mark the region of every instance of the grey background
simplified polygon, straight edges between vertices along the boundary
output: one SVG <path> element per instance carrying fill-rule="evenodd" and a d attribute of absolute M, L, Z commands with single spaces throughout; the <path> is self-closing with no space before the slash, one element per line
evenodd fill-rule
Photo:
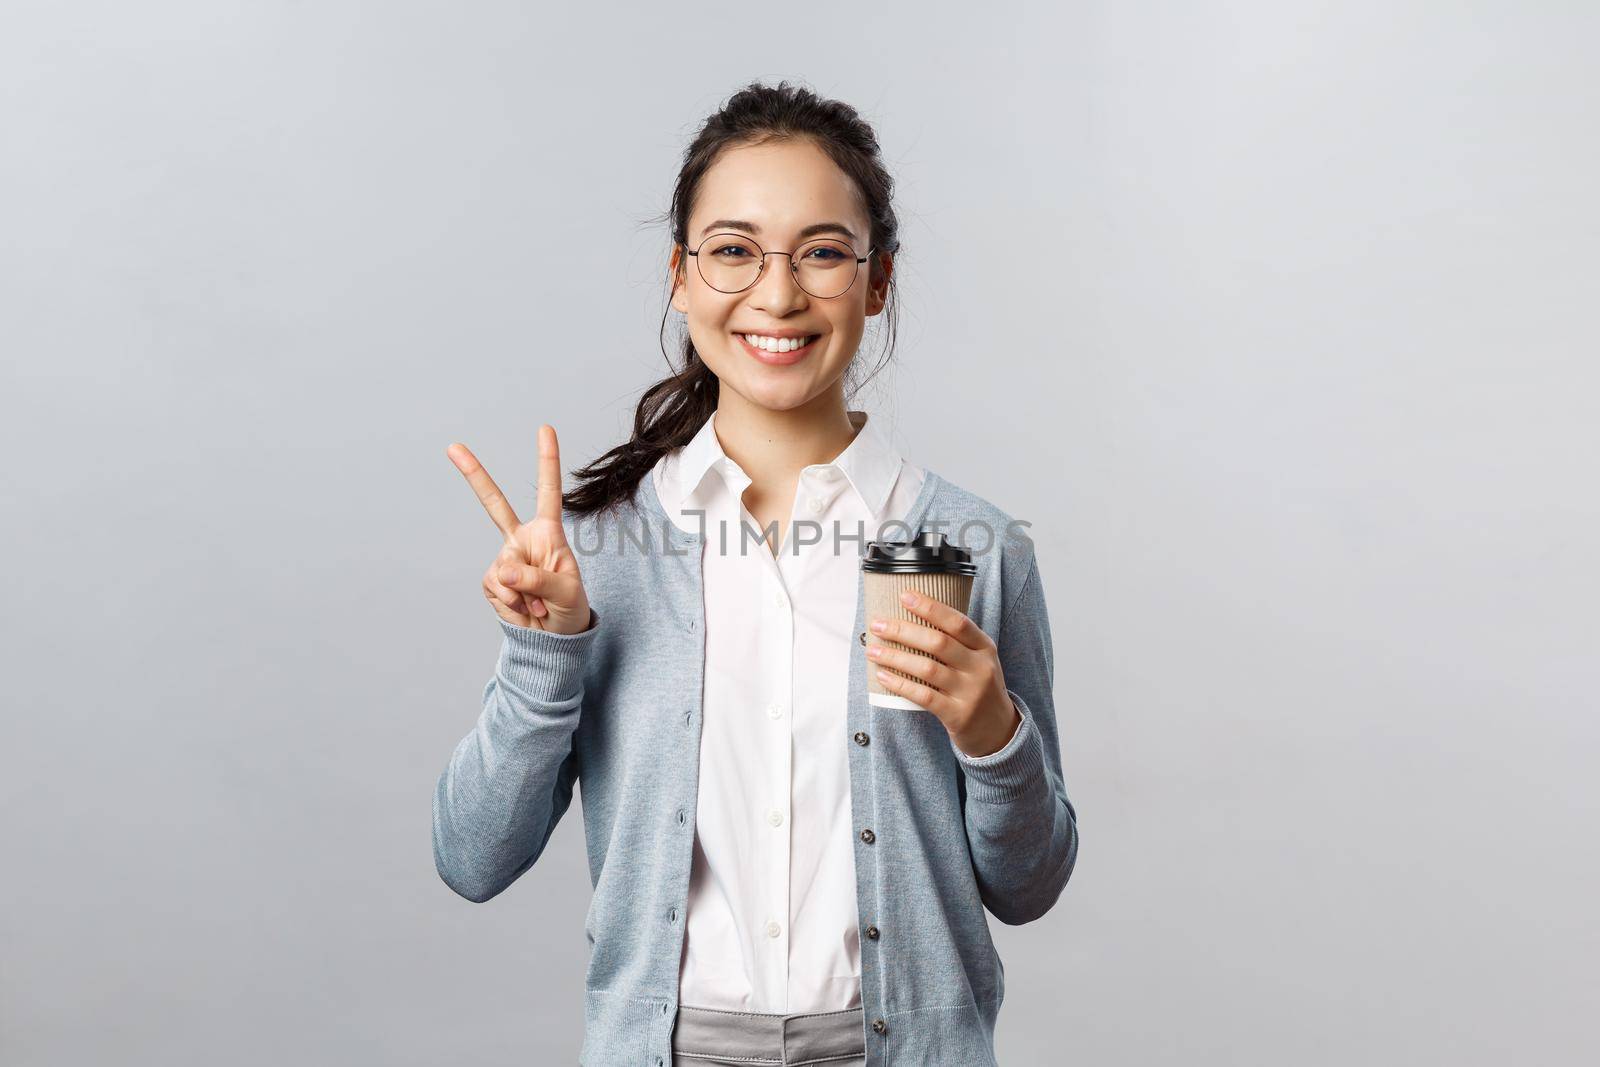
<path fill-rule="evenodd" d="M 747 78 L 792 76 L 859 106 L 878 127 L 903 199 L 905 328 L 895 367 L 855 401 L 890 422 L 909 456 L 1033 523 L 1054 624 L 1065 771 L 1083 826 L 1082 860 L 1057 909 L 1031 927 L 994 927 L 1009 981 L 997 1042 L 1006 1065 L 1580 1063 L 1597 1049 L 1596 537 L 1597 11 L 1582 3 L 903 5 L 646 5 L 557 13 L 530 3 L 7 3 L 0 10 L 0 323 L 5 567 L 0 1062 L 35 1064 L 572 1063 L 579 1047 L 588 883 L 576 804 L 541 862 L 495 902 L 476 907 L 451 894 L 432 870 L 429 798 L 452 745 L 472 726 L 500 637 L 477 586 L 499 538 L 442 450 L 459 438 L 530 508 L 538 422 L 556 425 L 570 470 L 623 438 L 637 394 L 666 370 L 656 344 L 666 234 L 644 221 L 665 208 L 679 152 L 701 118 Z"/>

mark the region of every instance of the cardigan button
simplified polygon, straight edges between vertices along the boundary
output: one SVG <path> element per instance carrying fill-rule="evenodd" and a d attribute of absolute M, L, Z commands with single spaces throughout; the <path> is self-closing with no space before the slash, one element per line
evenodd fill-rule
<path fill-rule="evenodd" d="M 869 828 L 865 828 L 860 833 L 860 838 L 864 843 L 871 844 L 875 841 L 875 833 Z"/>
<path fill-rule="evenodd" d="M 862 645 L 866 647 L 867 641 L 867 635 L 866 631 L 862 631 L 859 635 L 859 640 Z"/>
<path fill-rule="evenodd" d="M 858 731 L 853 736 L 855 743 L 860 746 L 865 746 L 869 744 L 870 740 L 870 736 L 865 731 Z"/>
<path fill-rule="evenodd" d="M 887 1033 L 887 1023 L 881 1018 L 877 1018 L 872 1024 L 872 1028 L 876 1033 L 881 1035 Z"/>
<path fill-rule="evenodd" d="M 879 929 L 874 925 L 869 925 L 865 932 L 869 940 L 875 941 L 879 939 L 880 933 Z"/>

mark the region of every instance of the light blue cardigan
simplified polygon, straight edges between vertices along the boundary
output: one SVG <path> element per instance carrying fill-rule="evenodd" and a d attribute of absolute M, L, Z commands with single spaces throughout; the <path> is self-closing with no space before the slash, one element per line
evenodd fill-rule
<path fill-rule="evenodd" d="M 475 903 L 494 898 L 536 861 L 579 781 L 593 895 L 585 926 L 591 945 L 582 1064 L 592 1067 L 669 1067 L 696 811 L 705 629 L 700 536 L 669 521 L 648 474 L 618 511 L 563 518 L 596 620 L 584 634 L 557 635 L 500 621 L 505 639 L 476 724 L 455 749 L 434 790 L 433 839 L 437 871 L 451 889 Z M 978 569 L 968 614 L 997 642 L 1005 683 L 1024 721 L 1005 749 L 978 759 L 961 753 L 933 714 L 878 707 L 867 701 L 865 654 L 851 656 L 847 723 L 836 741 L 848 749 L 860 925 L 880 930 L 878 939 L 861 938 L 862 993 L 868 1066 L 994 1065 L 993 1033 L 1004 990 L 1003 968 L 990 936 L 983 908 L 1008 925 L 1034 921 L 1054 905 L 1074 869 L 1078 843 L 1075 811 L 1066 794 L 1052 691 L 1053 652 L 1043 590 L 1031 539 L 1010 527 L 1010 515 L 929 470 L 906 522 L 911 529 L 936 529 L 972 550 Z M 855 633 L 866 630 L 859 577 Z"/>

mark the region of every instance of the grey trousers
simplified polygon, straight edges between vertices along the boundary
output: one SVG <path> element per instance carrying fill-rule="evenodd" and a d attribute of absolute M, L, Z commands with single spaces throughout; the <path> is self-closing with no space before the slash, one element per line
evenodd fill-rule
<path fill-rule="evenodd" d="M 797 1067 L 811 1064 L 820 1067 L 865 1067 L 864 1015 L 861 1009 L 792 1015 L 737 1012 L 680 1006 L 672 1037 L 673 1067 Z"/>

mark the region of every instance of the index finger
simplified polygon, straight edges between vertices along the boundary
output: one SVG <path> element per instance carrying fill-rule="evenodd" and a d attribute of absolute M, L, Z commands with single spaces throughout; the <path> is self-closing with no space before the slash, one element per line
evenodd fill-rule
<path fill-rule="evenodd" d="M 473 454 L 463 443 L 452 443 L 447 449 L 447 455 L 464 476 L 496 525 L 508 541 L 514 540 L 515 531 L 521 524 L 511 505 L 497 485 Z"/>
<path fill-rule="evenodd" d="M 930 630 L 941 630 L 969 650 L 980 651 L 990 642 L 988 636 L 971 617 L 940 601 L 921 593 L 911 590 L 916 599 L 907 609 L 928 622 L 926 629 L 915 624 L 907 624 L 897 632 L 896 641 L 925 649 L 928 644 L 927 635 Z M 896 621 L 890 620 L 891 631 L 901 624 Z"/>

